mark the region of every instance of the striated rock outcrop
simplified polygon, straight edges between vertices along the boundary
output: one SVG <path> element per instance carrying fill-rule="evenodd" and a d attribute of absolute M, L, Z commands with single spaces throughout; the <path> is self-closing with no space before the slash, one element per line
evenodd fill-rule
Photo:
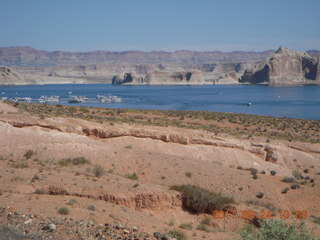
<path fill-rule="evenodd" d="M 10 69 L 9 68 L 0 66 L 0 85 L 5 85 L 9 82 L 19 81 L 20 79 L 19 75 L 14 72 Z"/>
<path fill-rule="evenodd" d="M 257 84 L 261 83 L 272 84 L 281 84 L 304 83 L 311 82 L 320 81 L 320 67 L 319 58 L 310 56 L 310 55 L 304 52 L 299 52 L 290 50 L 286 48 L 280 47 L 272 56 L 268 58 L 264 61 L 257 64 L 251 69 L 246 69 L 244 73 L 239 80 L 240 83 L 246 83 Z"/>
<path fill-rule="evenodd" d="M 205 84 L 205 82 L 200 71 L 177 72 L 154 71 L 146 74 L 139 74 L 131 72 L 129 73 L 123 73 L 115 75 L 112 80 L 112 84 L 168 84 Z"/>

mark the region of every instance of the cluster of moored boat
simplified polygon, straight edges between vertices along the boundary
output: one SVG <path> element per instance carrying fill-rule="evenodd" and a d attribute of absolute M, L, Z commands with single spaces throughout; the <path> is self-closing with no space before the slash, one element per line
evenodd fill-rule
<path fill-rule="evenodd" d="M 58 96 L 41 96 L 38 100 L 38 102 L 43 103 L 55 103 L 60 102 L 60 97 Z"/>
<path fill-rule="evenodd" d="M 121 103 L 123 99 L 119 97 L 114 95 L 107 96 L 101 95 L 97 95 L 96 98 L 100 103 Z M 41 97 L 33 101 L 36 101 L 40 103 L 59 103 L 60 101 L 60 97 L 58 96 L 41 96 Z M 81 103 L 88 103 L 90 99 L 86 96 L 70 96 L 69 94 L 68 103 L 74 104 Z M 1 101 L 8 100 L 19 103 L 28 103 L 32 102 L 32 98 L 30 97 L 14 97 L 16 98 L 1 97 L 0 99 Z"/>
<path fill-rule="evenodd" d="M 102 103 L 118 103 L 122 102 L 122 99 L 120 97 L 116 96 L 112 95 L 114 96 L 107 96 L 101 95 L 97 95 L 97 97 L 96 97 L 99 102 Z"/>

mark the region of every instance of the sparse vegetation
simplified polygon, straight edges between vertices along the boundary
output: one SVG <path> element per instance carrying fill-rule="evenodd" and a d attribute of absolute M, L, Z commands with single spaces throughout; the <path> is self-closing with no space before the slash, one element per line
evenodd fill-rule
<path fill-rule="evenodd" d="M 263 198 L 264 194 L 263 192 L 260 192 L 256 194 L 256 197 L 260 199 Z"/>
<path fill-rule="evenodd" d="M 64 159 L 59 161 L 59 165 L 62 166 L 79 165 L 90 164 L 90 161 L 83 157 L 77 157 L 75 158 L 74 158 L 70 159 L 72 158 Z"/>
<path fill-rule="evenodd" d="M 63 207 L 59 209 L 58 208 L 58 213 L 62 215 L 67 215 L 71 212 L 70 211 L 67 207 Z"/>
<path fill-rule="evenodd" d="M 261 170 L 260 174 L 261 173 L 262 174 L 266 174 L 266 171 L 265 170 Z"/>
<path fill-rule="evenodd" d="M 239 232 L 242 240 L 281 240 L 279 239 L 288 240 L 318 240 L 318 238 L 314 236 L 313 232 L 307 229 L 305 222 L 302 221 L 298 224 L 288 224 L 279 220 L 261 220 L 261 227 L 257 228 L 252 225 L 245 225 Z"/>
<path fill-rule="evenodd" d="M 210 213 L 214 210 L 221 210 L 230 204 L 234 203 L 233 198 L 227 197 L 219 193 L 212 192 L 197 186 L 188 184 L 189 185 L 174 185 L 169 188 L 178 191 L 182 193 L 183 203 L 184 207 L 189 210 L 199 213 Z"/>
<path fill-rule="evenodd" d="M 297 141 L 319 143 L 320 139 L 319 131 L 320 125 L 319 121 L 296 119 L 291 119 L 275 117 L 268 117 L 245 114 L 233 113 L 223 113 L 204 111 L 191 111 L 169 110 L 168 111 L 154 110 L 122 109 L 120 115 L 118 109 L 113 109 L 85 108 L 85 113 L 80 109 L 84 107 L 67 106 L 57 107 L 56 105 L 40 104 L 15 103 L 7 102 L 20 109 L 37 116 L 45 115 L 47 117 L 57 116 L 64 117 L 73 117 L 83 119 L 88 119 L 92 121 L 103 122 L 107 121 L 111 124 L 118 122 L 131 123 L 143 125 L 164 126 L 170 126 L 210 131 L 216 134 L 222 133 L 237 136 L 263 136 L 269 141 L 275 139 L 281 139 L 289 141 Z M 229 127 L 227 123 L 233 123 Z"/>
<path fill-rule="evenodd" d="M 167 233 L 165 234 L 168 236 L 175 239 L 180 240 L 186 240 L 188 239 L 186 235 L 186 234 L 181 231 L 177 230 L 172 230 Z"/>
<path fill-rule="evenodd" d="M 36 189 L 34 193 L 37 194 L 48 194 L 48 191 L 44 189 Z"/>
<path fill-rule="evenodd" d="M 86 208 L 91 211 L 95 211 L 96 210 L 96 206 L 94 205 L 90 205 Z"/>
<path fill-rule="evenodd" d="M 26 159 L 30 159 L 35 153 L 33 150 L 29 150 L 23 155 Z"/>
<path fill-rule="evenodd" d="M 192 230 L 192 224 L 190 223 L 183 223 L 179 225 L 179 228 L 185 229 Z"/>
<path fill-rule="evenodd" d="M 66 204 L 72 206 L 77 203 L 79 202 L 75 199 L 70 199 L 68 203 Z"/>
<path fill-rule="evenodd" d="M 138 175 L 134 172 L 134 173 L 127 175 L 125 177 L 132 180 L 138 180 L 139 179 Z"/>
<path fill-rule="evenodd" d="M 287 188 L 286 186 L 281 192 L 282 194 L 286 194 L 289 190 L 288 186 Z"/>
<path fill-rule="evenodd" d="M 133 145 L 128 145 L 124 147 L 127 149 L 132 149 L 133 147 Z"/>
<path fill-rule="evenodd" d="M 11 165 L 13 168 L 20 169 L 29 168 L 29 165 L 26 163 L 15 163 Z"/>
<path fill-rule="evenodd" d="M 291 189 L 296 189 L 300 188 L 300 184 L 296 183 L 295 183 L 291 185 Z"/>
<path fill-rule="evenodd" d="M 105 171 L 103 167 L 99 165 L 95 165 L 97 166 L 94 166 L 92 171 L 94 176 L 99 178 L 103 176 L 105 173 Z"/>
<path fill-rule="evenodd" d="M 211 232 L 212 230 L 213 229 L 209 226 L 204 224 L 200 224 L 196 226 L 198 227 L 195 229 L 207 232 Z"/>
<path fill-rule="evenodd" d="M 288 183 L 292 183 L 296 182 L 296 179 L 292 177 L 287 177 L 287 176 L 283 178 L 282 181 Z"/>
<path fill-rule="evenodd" d="M 192 173 L 190 172 L 186 172 L 185 175 L 186 177 L 191 178 L 192 177 Z"/>
<path fill-rule="evenodd" d="M 272 170 L 271 172 L 270 170 L 270 174 L 273 176 L 277 175 L 276 174 L 276 171 Z"/>
<path fill-rule="evenodd" d="M 296 179 L 300 179 L 302 176 L 302 175 L 299 171 L 295 170 L 292 172 L 292 176 Z"/>

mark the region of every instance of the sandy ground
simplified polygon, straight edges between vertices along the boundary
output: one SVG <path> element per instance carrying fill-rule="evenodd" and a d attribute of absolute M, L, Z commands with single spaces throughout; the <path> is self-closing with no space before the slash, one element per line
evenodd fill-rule
<path fill-rule="evenodd" d="M 293 211 L 304 211 L 308 213 L 307 222 L 309 227 L 320 226 L 311 220 L 320 216 L 320 188 L 318 183 L 320 168 L 320 144 L 279 141 L 266 142 L 232 137 L 218 137 L 206 131 L 166 127 L 141 126 L 121 123 L 114 124 L 93 122 L 77 119 L 59 117 L 42 119 L 20 111 L 4 103 L 0 103 L 0 192 L 0 206 L 12 212 L 17 211 L 26 214 L 35 214 L 44 218 L 49 217 L 65 218 L 57 210 L 66 206 L 70 211 L 67 217 L 76 220 L 92 220 L 96 226 L 107 223 L 113 224 L 120 223 L 126 226 L 138 226 L 141 231 L 151 234 L 155 232 L 164 232 L 174 229 L 182 230 L 191 239 L 235 239 L 237 230 L 247 222 L 240 214 L 246 210 L 254 210 L 258 215 L 262 209 L 268 210 L 272 208 L 275 213 L 274 220 L 281 217 L 280 210 L 291 212 L 289 221 L 295 221 Z M 240 215 L 234 219 L 212 219 L 212 232 L 196 230 L 197 225 L 208 215 L 204 214 L 192 214 L 182 208 L 181 194 L 168 188 L 175 184 L 192 184 L 233 197 L 236 201 L 235 207 Z M 291 189 L 285 194 L 281 193 L 286 186 L 290 188 L 291 184 L 280 181 L 286 176 L 291 176 L 293 171 L 301 172 L 307 179 L 299 189 Z M 82 157 L 91 162 L 86 164 L 64 166 L 63 159 Z M 256 168 L 259 172 L 254 180 L 249 171 L 239 169 L 239 165 L 243 168 Z M 96 177 L 94 171 L 96 165 L 101 166 L 105 172 L 103 176 Z M 271 149 L 275 157 L 273 161 L 268 161 L 266 149 Z M 191 223 L 193 229 L 189 230 L 179 228 L 181 223 Z M 139 177 L 136 181 L 127 177 L 134 173 Z M 73 239 L 74 236 L 63 235 L 62 231 L 56 231 L 67 239 Z M 261 191 L 265 195 L 260 199 L 255 196 Z M 34 194 L 42 189 L 45 194 Z M 276 171 L 275 177 L 271 175 L 271 171 Z M 316 228 L 316 232 L 320 237 L 320 231 Z M 95 210 L 87 209 L 94 205 Z M 263 169 L 267 174 L 260 174 Z M 76 203 L 70 204 L 71 199 Z"/>

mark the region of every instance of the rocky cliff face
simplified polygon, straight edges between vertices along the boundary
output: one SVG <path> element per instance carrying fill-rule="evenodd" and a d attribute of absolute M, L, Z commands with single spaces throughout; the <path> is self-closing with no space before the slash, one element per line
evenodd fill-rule
<path fill-rule="evenodd" d="M 261 83 L 274 84 L 282 84 L 303 83 L 320 81 L 320 71 L 319 58 L 313 57 L 308 54 L 304 52 L 299 52 L 280 47 L 272 56 L 268 58 L 264 61 L 257 64 L 252 68 L 246 69 L 244 73 L 239 80 L 240 83 L 248 83 L 257 84 Z"/>
<path fill-rule="evenodd" d="M 9 68 L 0 66 L 0 85 L 5 85 L 12 82 L 17 82 L 21 81 L 21 80 L 20 76 L 16 73 L 14 72 L 10 69 Z"/>
<path fill-rule="evenodd" d="M 130 72 L 131 73 L 123 73 L 115 75 L 112 80 L 112 84 L 118 85 L 119 84 L 133 84 L 131 85 L 138 84 L 206 84 L 202 76 L 201 72 L 194 71 L 184 72 L 174 72 L 158 71 L 154 71 L 143 75 Z"/>
<path fill-rule="evenodd" d="M 90 63 L 101 64 L 101 63 L 105 64 L 110 63 L 114 64 L 121 63 L 128 63 L 132 64 L 141 63 L 155 64 L 164 63 L 202 64 L 206 63 L 229 62 L 258 61 L 262 60 L 273 51 L 255 52 L 241 52 L 243 51 L 225 52 L 216 51 L 208 52 L 202 52 L 182 50 L 173 52 L 157 51 L 146 52 L 140 51 L 124 51 L 120 52 L 112 51 L 71 52 L 57 51 L 51 52 L 38 50 L 31 47 L 4 47 L 0 49 L 0 65 L 39 66 L 59 65 L 70 64 L 86 64 Z"/>

